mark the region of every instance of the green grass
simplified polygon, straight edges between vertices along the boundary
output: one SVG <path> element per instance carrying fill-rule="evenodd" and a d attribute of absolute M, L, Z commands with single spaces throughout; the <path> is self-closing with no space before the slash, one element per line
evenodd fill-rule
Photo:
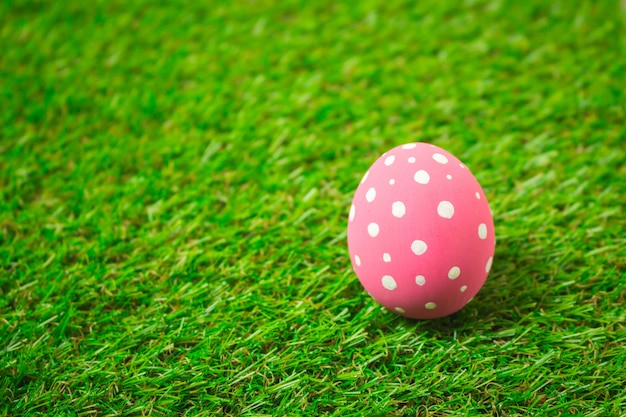
<path fill-rule="evenodd" d="M 530 415 L 618 416 L 626 414 L 626 217 L 626 11 L 619 1 L 489 1 L 281 2 L 13 1 L 0 4 L 0 377 L 0 414 L 11 416 L 49 415 L 64 416 L 164 415 L 206 416 L 315 415 L 351 416 Z M 470 167 L 485 189 L 494 213 L 498 240 L 492 273 L 476 299 L 458 314 L 435 321 L 410 321 L 381 309 L 363 290 L 350 267 L 346 244 L 346 222 L 352 194 L 367 167 L 388 148 L 411 141 L 429 141 L 454 153 Z"/>

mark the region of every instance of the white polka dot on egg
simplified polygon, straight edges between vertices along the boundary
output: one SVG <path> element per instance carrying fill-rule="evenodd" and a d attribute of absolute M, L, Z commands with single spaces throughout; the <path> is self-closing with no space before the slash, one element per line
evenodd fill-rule
<path fill-rule="evenodd" d="M 354 259 L 357 266 L 361 266 L 361 260 L 359 256 L 355 254 Z"/>
<path fill-rule="evenodd" d="M 482 223 L 478 226 L 478 235 L 480 239 L 486 239 L 487 235 L 487 228 L 486 224 Z"/>
<path fill-rule="evenodd" d="M 349 214 L 349 221 L 353 221 L 355 217 L 355 205 L 352 205 Z"/>
<path fill-rule="evenodd" d="M 372 237 L 377 237 L 380 231 L 378 224 L 374 223 L 370 223 L 368 226 L 368 234 Z"/>
<path fill-rule="evenodd" d="M 425 304 L 425 308 L 431 310 L 435 309 L 437 307 L 436 303 L 432 302 L 429 302 Z"/>
<path fill-rule="evenodd" d="M 403 202 L 399 201 L 397 201 L 392 204 L 392 213 L 394 217 L 398 218 L 402 218 L 406 213 L 406 208 Z"/>
<path fill-rule="evenodd" d="M 459 267 L 458 266 L 454 266 L 449 270 L 448 274 L 448 278 L 452 280 L 453 280 L 457 279 L 460 275 L 461 272 Z"/>
<path fill-rule="evenodd" d="M 366 194 L 366 200 L 369 202 L 375 201 L 374 200 L 376 196 L 376 191 L 373 187 L 369 189 L 368 190 Z"/>
<path fill-rule="evenodd" d="M 412 157 L 409 157 L 408 160 L 408 162 L 412 164 L 416 162 L 416 158 Z"/>
<path fill-rule="evenodd" d="M 420 170 L 415 173 L 414 177 L 414 181 L 420 184 L 424 185 L 429 183 L 430 179 L 429 173 L 424 170 Z"/>
<path fill-rule="evenodd" d="M 384 253 L 383 256 L 383 260 L 386 264 L 387 263 L 391 262 L 391 257 L 389 253 Z"/>
<path fill-rule="evenodd" d="M 436 153 L 432 156 L 435 161 L 441 164 L 447 164 L 448 162 L 448 161 L 447 157 L 439 153 Z"/>
<path fill-rule="evenodd" d="M 386 275 L 382 277 L 382 284 L 385 289 L 392 291 L 396 289 L 397 288 L 397 284 L 395 280 L 392 276 Z"/>
<path fill-rule="evenodd" d="M 417 275 L 415 279 L 416 284 L 420 286 L 424 286 L 426 282 L 425 277 L 421 275 Z"/>
<path fill-rule="evenodd" d="M 428 246 L 427 245 L 424 241 L 420 240 L 414 240 L 411 245 L 411 249 L 414 254 L 419 256 L 420 255 L 424 254 L 427 250 Z"/>
<path fill-rule="evenodd" d="M 394 155 L 390 155 L 385 159 L 384 163 L 386 166 L 390 166 L 394 163 L 395 159 L 395 157 Z"/>
<path fill-rule="evenodd" d="M 454 206 L 448 201 L 441 201 L 438 205 L 437 211 L 440 217 L 448 219 L 452 218 L 454 214 Z"/>

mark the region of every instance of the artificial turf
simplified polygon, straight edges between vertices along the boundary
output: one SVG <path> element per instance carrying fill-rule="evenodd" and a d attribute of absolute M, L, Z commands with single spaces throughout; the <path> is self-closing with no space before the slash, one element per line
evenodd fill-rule
<path fill-rule="evenodd" d="M 328 415 L 338 416 L 539 415 L 617 416 L 626 413 L 626 283 L 626 223 L 623 210 L 626 203 L 626 5 L 617 1 L 394 1 L 377 2 L 9 1 L 0 3 L 0 414 L 10 416 L 51 415 L 62 416 L 173 415 L 193 416 Z M 364 292 L 351 268 L 346 243 L 347 210 L 360 177 L 381 153 L 401 143 L 427 141 L 453 152 L 467 164 L 484 187 L 495 217 L 497 247 L 491 275 L 479 295 L 458 314 L 435 321 L 411 321 L 384 310 Z"/>

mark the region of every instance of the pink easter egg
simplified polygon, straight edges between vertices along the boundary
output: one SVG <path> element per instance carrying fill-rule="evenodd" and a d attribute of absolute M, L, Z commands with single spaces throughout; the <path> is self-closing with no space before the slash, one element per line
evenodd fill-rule
<path fill-rule="evenodd" d="M 486 197 L 480 185 L 468 168 L 449 152 L 428 143 L 409 143 L 392 149 L 381 156 L 364 175 L 355 193 L 349 213 L 348 228 L 348 247 L 353 268 L 363 286 L 372 297 L 389 310 L 407 317 L 419 319 L 432 319 L 449 315 L 461 309 L 476 295 L 484 283 L 491 269 L 495 247 L 495 233 L 493 219 Z"/>

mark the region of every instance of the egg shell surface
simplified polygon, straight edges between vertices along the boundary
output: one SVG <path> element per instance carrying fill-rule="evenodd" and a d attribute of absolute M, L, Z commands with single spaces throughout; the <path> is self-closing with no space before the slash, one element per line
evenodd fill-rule
<path fill-rule="evenodd" d="M 491 269 L 495 247 L 495 233 L 493 219 L 487 199 L 480 185 L 468 168 L 452 154 L 434 145 L 425 143 L 409 143 L 392 149 L 377 159 L 363 177 L 354 195 L 348 218 L 348 246 L 353 269 L 367 292 L 382 305 L 397 314 L 416 319 L 432 319 L 449 315 L 461 309 L 476 295 L 484 283 Z"/>

